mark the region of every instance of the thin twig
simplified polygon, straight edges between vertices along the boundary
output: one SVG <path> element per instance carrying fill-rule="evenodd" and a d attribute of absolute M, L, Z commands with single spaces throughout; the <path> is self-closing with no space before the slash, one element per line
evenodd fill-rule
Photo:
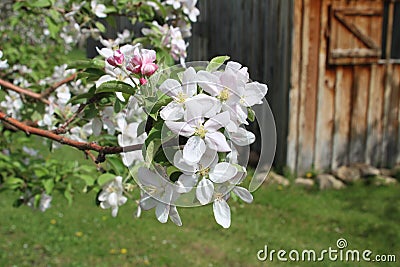
<path fill-rule="evenodd" d="M 59 87 L 64 84 L 69 82 L 75 79 L 77 74 L 75 73 L 68 77 L 54 84 L 42 92 L 40 95 L 41 98 L 46 98 Z"/>
<path fill-rule="evenodd" d="M 99 99 L 99 95 L 96 95 L 91 98 L 85 103 L 82 103 L 78 108 L 76 112 L 62 125 L 56 129 L 51 131 L 54 133 L 59 134 L 63 134 L 67 132 L 67 128 L 75 119 L 85 108 L 86 106 L 95 102 Z"/>
<path fill-rule="evenodd" d="M 90 150 L 99 152 L 99 156 L 96 161 L 100 162 L 108 154 L 118 154 L 124 152 L 128 152 L 140 150 L 142 149 L 142 144 L 133 145 L 125 147 L 113 146 L 101 146 L 95 143 L 91 142 L 82 142 L 76 141 L 64 136 L 59 135 L 50 131 L 41 129 L 34 127 L 29 126 L 17 120 L 10 117 L 6 114 L 0 110 L 0 120 L 8 123 L 20 130 L 25 132 L 28 135 L 32 134 L 44 137 L 53 140 L 62 144 L 68 145 L 76 148 L 82 150 Z"/>
<path fill-rule="evenodd" d="M 41 94 L 36 93 L 26 89 L 22 88 L 11 83 L 7 81 L 0 79 L 0 86 L 3 86 L 9 89 L 10 90 L 17 92 L 17 93 L 25 95 L 38 100 L 48 105 L 50 105 L 50 101 L 46 99 L 42 98 Z"/>

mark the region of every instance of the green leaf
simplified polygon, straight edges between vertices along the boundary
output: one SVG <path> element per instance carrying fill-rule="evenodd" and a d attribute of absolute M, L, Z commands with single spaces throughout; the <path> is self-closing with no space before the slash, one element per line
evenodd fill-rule
<path fill-rule="evenodd" d="M 247 108 L 248 114 L 248 119 L 252 122 L 254 122 L 255 118 L 255 114 L 254 110 L 250 107 Z"/>
<path fill-rule="evenodd" d="M 78 60 L 72 62 L 68 64 L 67 69 L 87 69 L 91 68 L 96 69 L 102 69 L 105 67 L 105 63 L 104 60 L 96 58 L 92 59 Z"/>
<path fill-rule="evenodd" d="M 147 121 L 148 120 L 144 120 L 140 122 L 137 129 L 137 136 L 138 136 L 142 135 L 145 131 L 145 128 Z"/>
<path fill-rule="evenodd" d="M 177 172 L 181 172 L 177 167 L 173 166 L 168 166 L 167 169 L 167 175 L 170 176 L 174 173 Z"/>
<path fill-rule="evenodd" d="M 73 200 L 73 198 L 72 191 L 73 193 L 72 184 L 70 183 L 68 183 L 66 189 L 64 191 L 64 196 L 67 200 L 69 205 L 71 205 Z"/>
<path fill-rule="evenodd" d="M 18 186 L 23 184 L 24 182 L 24 180 L 19 178 L 13 177 L 8 177 L 10 178 L 6 178 L 5 181 L 4 186 L 10 187 L 13 186 L 19 187 Z"/>
<path fill-rule="evenodd" d="M 104 186 L 107 182 L 113 181 L 111 180 L 115 179 L 116 175 L 114 174 L 109 173 L 105 173 L 101 175 L 100 175 L 97 180 L 97 182 L 100 186 Z"/>
<path fill-rule="evenodd" d="M 45 179 L 47 180 L 42 180 L 42 183 L 45 189 L 46 193 L 46 194 L 50 195 L 52 192 L 54 188 L 54 186 L 55 184 L 53 179 Z"/>
<path fill-rule="evenodd" d="M 117 98 L 116 99 L 114 103 L 114 111 L 115 113 L 119 113 L 120 112 L 122 108 L 122 104 L 120 100 Z"/>
<path fill-rule="evenodd" d="M 216 70 L 230 58 L 229 56 L 218 56 L 212 59 L 211 60 L 206 69 L 206 71 L 214 71 Z"/>
<path fill-rule="evenodd" d="M 145 101 L 145 109 L 148 110 L 149 110 L 149 114 L 153 119 L 157 121 L 158 114 L 161 108 L 169 104 L 172 100 L 172 98 L 166 95 L 162 95 L 161 97 L 155 97 L 147 98 Z"/>
<path fill-rule="evenodd" d="M 120 157 L 116 156 L 108 156 L 106 161 L 111 167 L 115 172 L 118 175 L 122 175 L 126 169 L 126 167 L 124 166 L 122 161 Z"/>
<path fill-rule="evenodd" d="M 34 0 L 36 1 L 31 1 L 29 4 L 30 7 L 34 7 L 41 8 L 52 6 L 50 5 L 52 4 L 50 0 Z"/>
<path fill-rule="evenodd" d="M 40 178 L 45 176 L 49 174 L 49 172 L 47 168 L 43 167 L 37 167 L 34 169 L 34 173 L 37 178 Z"/>
<path fill-rule="evenodd" d="M 114 92 L 121 92 L 126 93 L 132 95 L 134 94 L 136 90 L 130 85 L 124 82 L 120 81 L 107 81 L 109 82 L 102 83 L 97 89 L 95 93 Z"/>
<path fill-rule="evenodd" d="M 49 31 L 50 31 L 50 36 L 54 39 L 56 39 L 59 31 L 60 29 L 58 25 L 50 18 L 52 17 L 46 17 L 45 19 L 47 23 Z"/>
<path fill-rule="evenodd" d="M 85 174 L 80 174 L 79 177 L 81 179 L 85 182 L 86 186 L 93 186 L 95 181 L 95 178 L 94 180 L 93 176 Z"/>
<path fill-rule="evenodd" d="M 99 30 L 99 31 L 103 33 L 106 32 L 106 28 L 105 27 L 101 22 L 97 21 L 96 20 L 95 25 Z"/>

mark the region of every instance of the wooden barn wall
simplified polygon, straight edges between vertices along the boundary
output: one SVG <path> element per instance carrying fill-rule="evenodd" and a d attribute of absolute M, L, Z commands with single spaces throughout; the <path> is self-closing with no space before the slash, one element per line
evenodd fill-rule
<path fill-rule="evenodd" d="M 267 83 L 269 88 L 267 99 L 274 115 L 277 131 L 277 147 L 275 159 L 275 165 L 283 166 L 286 162 L 286 148 L 288 121 L 288 96 L 290 72 L 293 0 L 202 0 L 197 3 L 201 13 L 198 19 L 199 21 L 193 25 L 193 36 L 189 39 L 188 56 L 188 61 L 208 60 L 217 55 L 229 55 L 231 59 L 239 62 L 248 67 L 251 80 Z M 260 149 L 259 137 L 252 148 L 256 151 Z M 263 124 L 264 118 L 259 118 Z"/>
<path fill-rule="evenodd" d="M 316 0 L 294 0 L 294 17 L 292 59 L 289 98 L 289 115 L 286 164 L 293 170 L 302 173 L 313 168 L 318 170 L 333 169 L 339 166 L 359 162 L 365 162 L 380 167 L 389 167 L 400 162 L 400 65 L 398 60 L 391 61 L 379 59 L 372 60 L 368 59 L 362 65 L 358 61 L 335 64 L 329 64 L 328 60 L 329 48 L 329 37 L 336 34 L 338 41 L 343 47 L 355 45 L 357 41 L 350 38 L 340 38 L 345 35 L 347 30 L 338 26 L 337 31 L 343 31 L 343 35 L 331 31 L 336 30 L 330 27 L 330 9 L 332 5 L 349 7 L 362 5 L 379 7 L 383 5 L 383 1 Z M 355 18 L 354 25 L 367 25 L 363 29 L 371 39 L 382 31 L 382 23 L 369 23 L 365 21 L 370 15 Z"/>

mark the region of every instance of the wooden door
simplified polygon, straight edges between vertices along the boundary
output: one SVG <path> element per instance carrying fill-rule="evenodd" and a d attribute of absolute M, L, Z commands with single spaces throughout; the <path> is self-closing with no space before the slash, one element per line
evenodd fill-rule
<path fill-rule="evenodd" d="M 358 162 L 364 162 L 377 166 L 387 167 L 400 162 L 400 132 L 399 128 L 400 112 L 400 60 L 393 57 L 392 49 L 396 49 L 393 40 L 393 34 L 399 35 L 399 25 L 394 25 L 393 21 L 400 17 L 400 1 L 364 0 L 303 0 L 295 1 L 294 34 L 290 99 L 290 119 L 288 141 L 288 166 L 301 173 L 312 168 L 323 170 Z"/>

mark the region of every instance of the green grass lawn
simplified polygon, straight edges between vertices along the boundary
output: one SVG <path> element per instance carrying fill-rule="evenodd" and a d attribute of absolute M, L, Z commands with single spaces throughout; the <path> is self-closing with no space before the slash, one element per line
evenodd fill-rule
<path fill-rule="evenodd" d="M 348 249 L 371 249 L 374 254 L 395 254 L 400 262 L 400 205 L 399 186 L 385 187 L 353 186 L 340 191 L 308 191 L 293 187 L 281 189 L 274 185 L 261 187 L 255 194 L 255 200 L 253 204 L 230 203 L 232 210 L 232 225 L 230 229 L 223 229 L 214 222 L 211 206 L 193 209 L 180 209 L 183 226 L 178 227 L 171 223 L 161 224 L 155 218 L 154 211 L 145 212 L 141 219 L 134 219 L 135 207 L 132 203 L 121 207 L 117 218 L 112 218 L 109 210 L 102 210 L 95 206 L 93 194 L 78 194 L 73 205 L 69 207 L 61 196 L 55 196 L 52 207 L 44 213 L 32 210 L 28 207 L 15 208 L 11 207 L 15 195 L 9 193 L 1 195 L 0 202 L 2 213 L 0 219 L 0 266 L 323 266 L 398 266 L 398 263 L 351 263 L 326 261 L 313 263 L 295 262 L 257 261 L 256 253 L 266 245 L 271 249 L 299 250 L 308 249 L 320 251 L 329 247 L 336 248 L 336 239 L 345 238 L 348 243 Z"/>

